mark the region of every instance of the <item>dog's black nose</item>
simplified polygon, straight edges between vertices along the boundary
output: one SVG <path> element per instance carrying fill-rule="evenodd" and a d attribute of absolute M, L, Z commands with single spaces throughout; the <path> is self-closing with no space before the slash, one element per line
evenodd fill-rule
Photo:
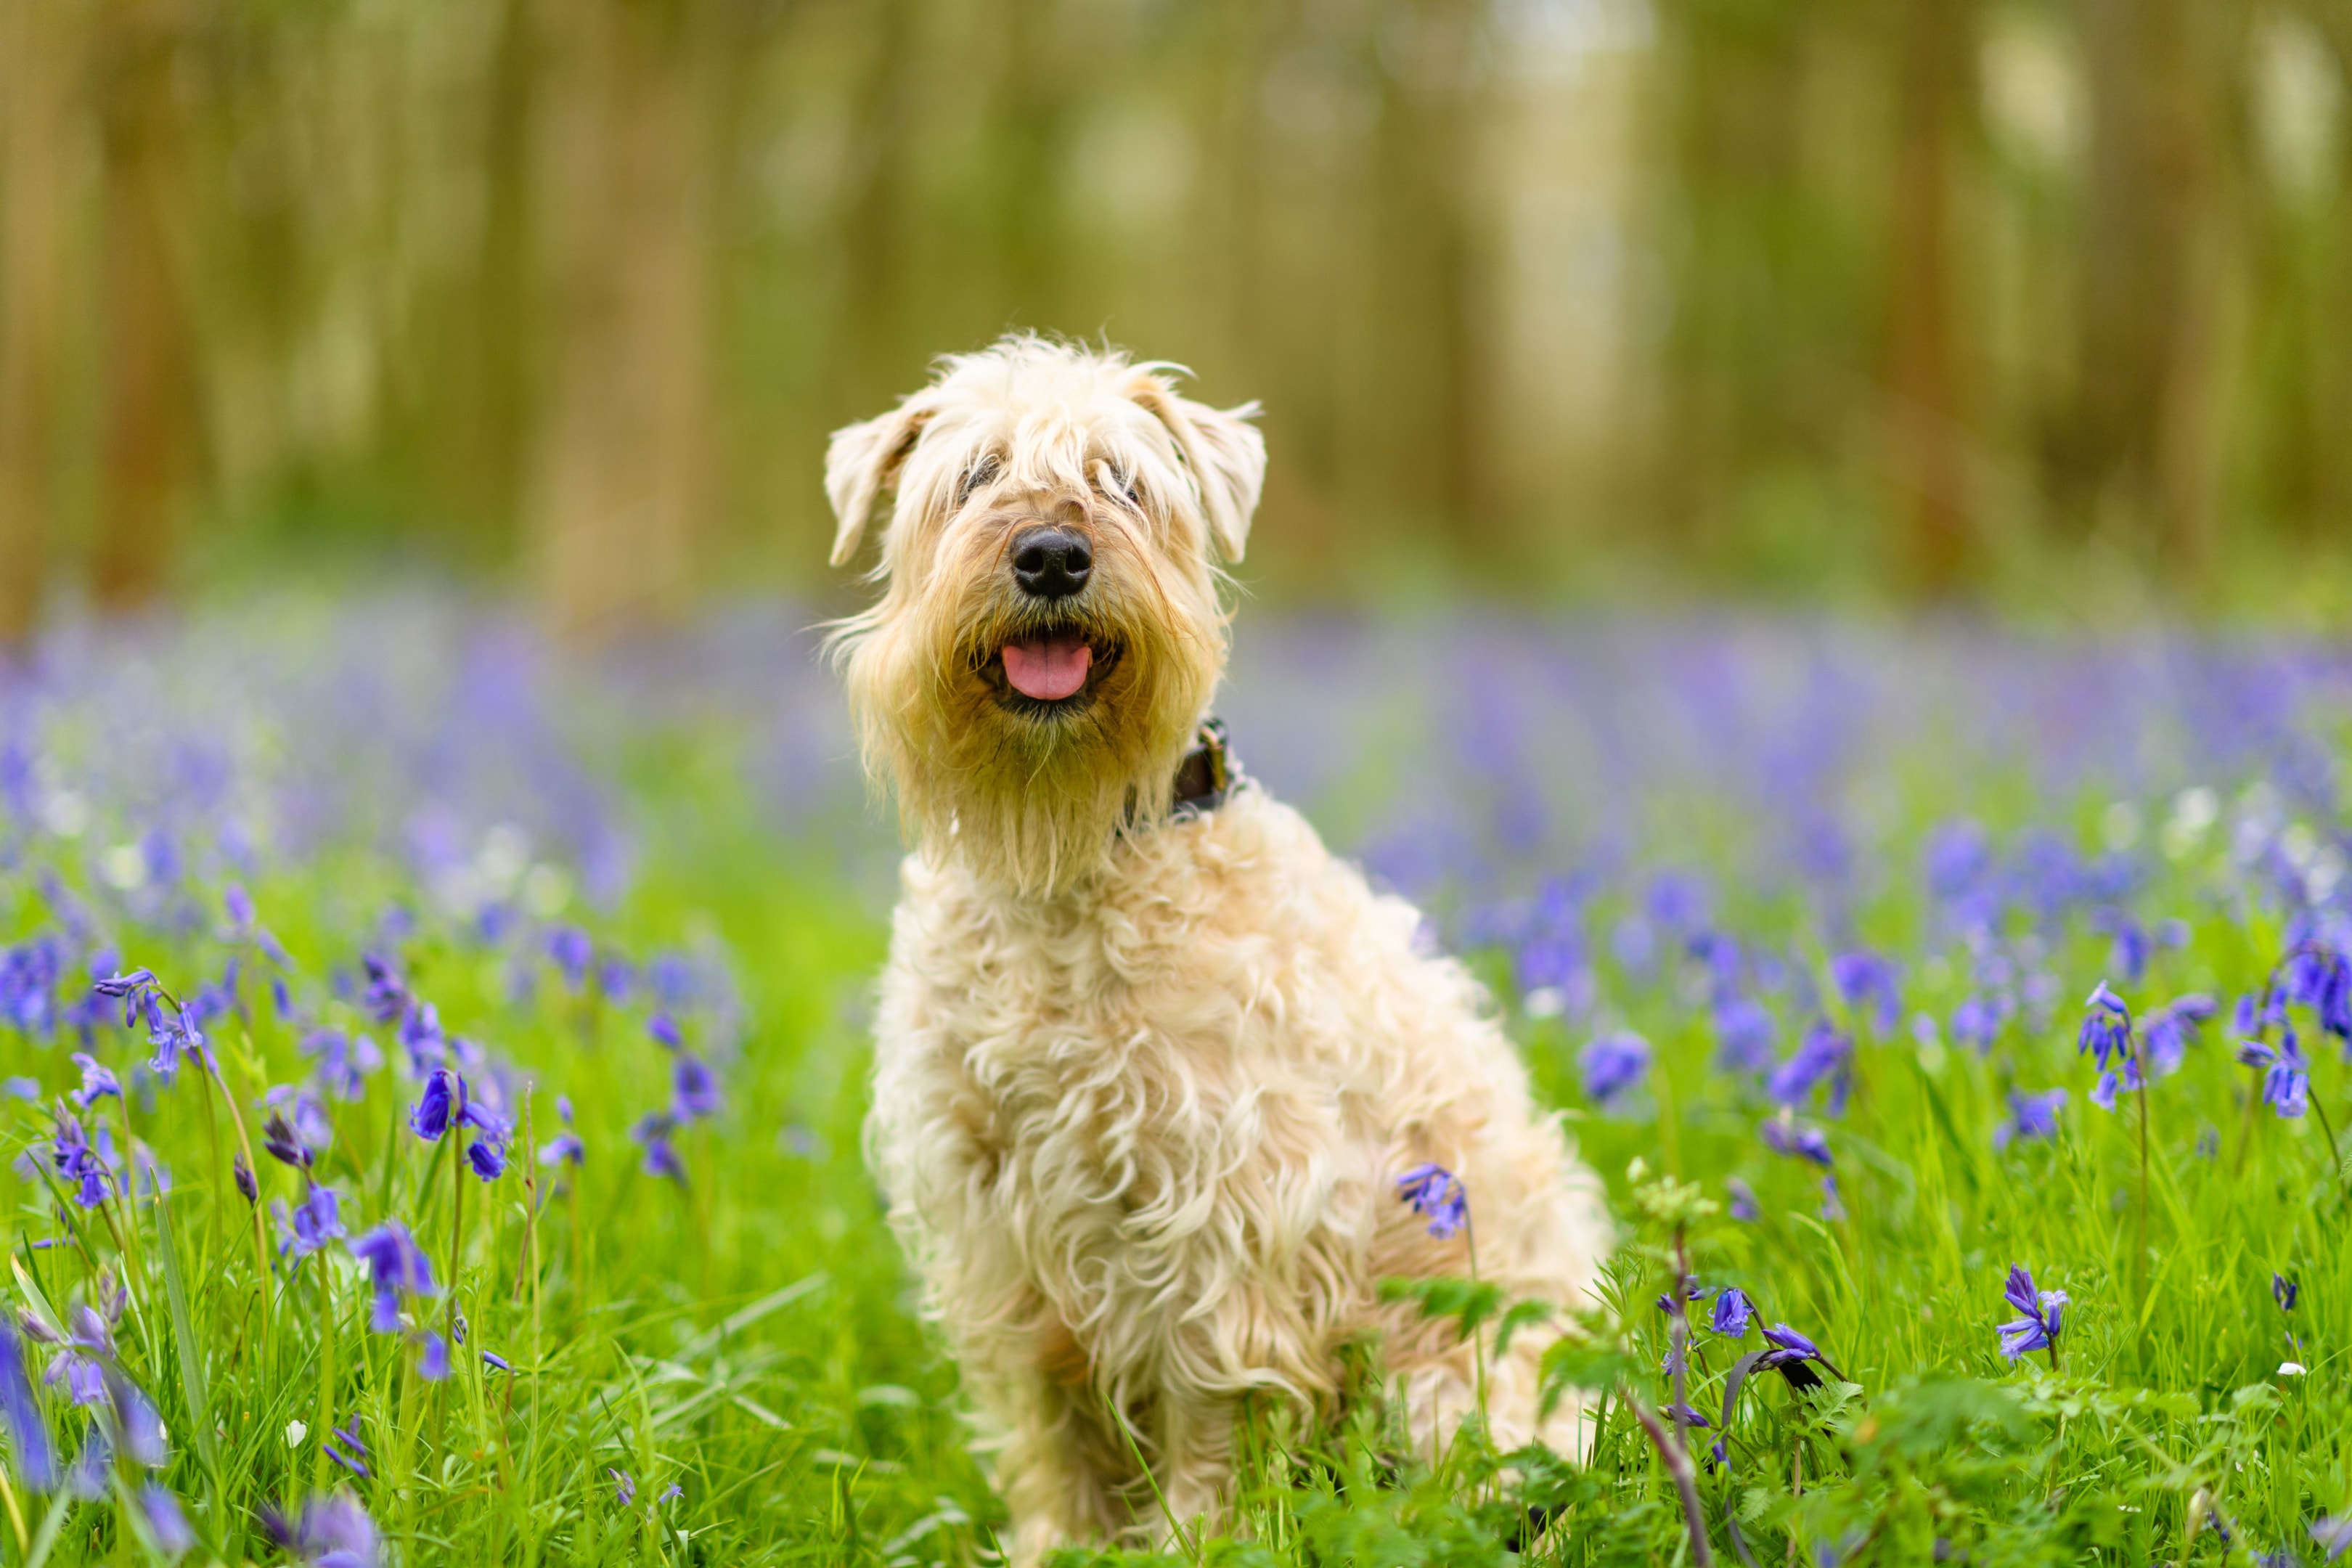
<path fill-rule="evenodd" d="M 1075 594 L 1084 587 L 1091 572 L 1091 549 L 1085 538 L 1071 529 L 1051 525 L 1029 529 L 1017 535 L 1013 542 L 1013 569 L 1015 580 L 1024 593 L 1044 599 L 1059 599 Z"/>

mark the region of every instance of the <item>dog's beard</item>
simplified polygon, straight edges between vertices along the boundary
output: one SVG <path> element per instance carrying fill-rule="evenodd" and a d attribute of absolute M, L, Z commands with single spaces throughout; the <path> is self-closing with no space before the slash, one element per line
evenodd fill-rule
<path fill-rule="evenodd" d="M 1206 707 L 1223 660 L 1223 626 L 1208 584 L 1163 585 L 1139 562 L 1098 575 L 1143 585 L 1140 595 L 1101 585 L 1074 612 L 1039 607 L 990 588 L 964 602 L 884 605 L 850 641 L 845 675 L 868 766 L 894 782 L 906 831 L 935 858 L 954 858 L 984 879 L 1033 897 L 1066 891 L 1100 868 L 1121 835 L 1154 826 L 1169 811 L 1171 782 Z M 1006 643 L 1047 634 L 1077 635 L 1093 649 L 1093 667 L 1081 691 L 1059 702 L 1039 702 L 1010 689 L 1000 660 Z"/>

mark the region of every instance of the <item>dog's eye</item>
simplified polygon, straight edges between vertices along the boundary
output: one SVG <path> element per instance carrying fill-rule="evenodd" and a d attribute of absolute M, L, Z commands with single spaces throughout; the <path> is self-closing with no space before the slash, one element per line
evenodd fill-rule
<path fill-rule="evenodd" d="M 1097 461 L 1093 467 L 1095 485 L 1106 498 L 1123 498 L 1129 506 L 1139 511 L 1143 510 L 1139 489 L 1139 481 L 1135 478 L 1121 474 L 1108 463 Z"/>
<path fill-rule="evenodd" d="M 960 482 L 956 497 L 956 505 L 960 507 L 966 503 L 976 489 L 995 478 L 1001 467 L 1001 459 L 993 453 L 985 455 L 966 470 Z"/>

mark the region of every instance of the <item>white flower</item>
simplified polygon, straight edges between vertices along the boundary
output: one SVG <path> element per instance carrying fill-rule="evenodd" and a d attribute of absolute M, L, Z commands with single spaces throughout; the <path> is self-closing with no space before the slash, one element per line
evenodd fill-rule
<path fill-rule="evenodd" d="M 2279 1376 L 2301 1376 L 2305 1374 L 2306 1369 L 2301 1363 L 2292 1361 L 2283 1362 L 2278 1370 Z"/>

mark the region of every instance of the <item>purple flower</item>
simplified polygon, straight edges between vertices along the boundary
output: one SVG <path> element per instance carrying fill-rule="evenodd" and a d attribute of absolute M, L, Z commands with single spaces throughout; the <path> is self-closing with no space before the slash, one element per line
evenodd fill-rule
<path fill-rule="evenodd" d="M 2102 1072 L 2107 1071 L 2111 1056 L 2119 1056 L 2127 1060 L 2136 1056 L 2132 1021 L 2128 1007 L 2101 981 L 2085 1003 L 2085 1017 L 2078 1034 L 2078 1051 L 2090 1050 Z"/>
<path fill-rule="evenodd" d="M 110 1096 L 120 1100 L 121 1092 L 120 1083 L 115 1074 L 88 1054 L 77 1052 L 70 1058 L 81 1071 L 81 1086 L 69 1096 L 78 1108 L 87 1111 L 96 1100 Z"/>
<path fill-rule="evenodd" d="M 422 1333 L 418 1341 L 420 1353 L 417 1369 L 419 1375 L 428 1382 L 445 1381 L 449 1375 L 451 1369 L 449 1346 L 440 1334 L 427 1331 Z"/>
<path fill-rule="evenodd" d="M 87 1136 L 78 1120 L 61 1111 L 57 1117 L 50 1150 L 51 1163 L 58 1176 L 73 1188 L 76 1204 L 86 1208 L 96 1208 L 104 1203 L 112 1191 L 110 1136 L 101 1124 L 95 1143 Z"/>
<path fill-rule="evenodd" d="M 1728 1198 L 1727 1211 L 1733 1219 L 1746 1223 L 1752 1223 L 1760 1216 L 1760 1208 L 1752 1188 L 1738 1176 L 1727 1178 L 1726 1186 Z"/>
<path fill-rule="evenodd" d="M 156 978 L 151 970 L 143 967 L 95 981 L 92 987 L 99 994 L 118 999 L 130 997 L 143 988 L 155 984 Z"/>
<path fill-rule="evenodd" d="M 2280 1047 L 2274 1048 L 2258 1038 L 2242 1041 L 2236 1058 L 2242 1065 L 2265 1069 L 2261 1096 L 2282 1120 L 2303 1117 L 2308 1107 L 2308 1083 L 2309 1063 L 2301 1047 L 2299 1038 L 2291 1026 L 2283 1028 Z"/>
<path fill-rule="evenodd" d="M 1718 1292 L 1710 1317 L 1710 1327 L 1716 1333 L 1735 1339 L 1744 1337 L 1750 1324 L 1753 1313 L 1752 1302 L 1738 1287 L 1726 1287 Z"/>
<path fill-rule="evenodd" d="M 2119 1091 L 2137 1092 L 2145 1087 L 2139 1060 L 2136 1056 L 2123 1058 L 2120 1071 L 2111 1070 L 2103 1072 L 2089 1097 L 2092 1102 L 2105 1110 L 2114 1111 Z"/>
<path fill-rule="evenodd" d="M 470 1142 L 466 1151 L 467 1161 L 479 1180 L 488 1183 L 504 1173 L 508 1162 L 507 1143 L 505 1138 L 486 1136 Z"/>
<path fill-rule="evenodd" d="M 29 1489 L 46 1492 L 58 1483 L 55 1452 L 24 1359 L 23 1347 L 15 1323 L 0 1313 L 0 1426 L 5 1426 L 15 1467 Z"/>
<path fill-rule="evenodd" d="M 237 1190 L 250 1205 L 258 1203 L 257 1181 L 250 1166 L 247 1163 L 243 1153 L 239 1152 L 232 1156 L 233 1180 Z"/>
<path fill-rule="evenodd" d="M 2282 1311 L 2291 1313 L 2295 1310 L 2299 1295 L 2299 1284 L 2273 1272 L 2272 1288 L 2274 1300 Z"/>
<path fill-rule="evenodd" d="M 686 1169 L 671 1141 L 677 1122 L 667 1112 L 652 1112 L 644 1117 L 631 1129 L 631 1137 L 645 1149 L 640 1169 L 646 1175 L 673 1179 L 682 1183 L 688 1178 Z"/>
<path fill-rule="evenodd" d="M 1649 1068 L 1652 1054 L 1648 1042 L 1630 1031 L 1601 1036 L 1584 1047 L 1579 1058 L 1587 1098 L 1607 1105 L 1622 1093 L 1639 1083 Z"/>
<path fill-rule="evenodd" d="M 584 983 L 593 954 L 593 943 L 587 933 L 576 927 L 562 927 L 550 933 L 547 940 L 547 952 L 557 966 L 569 988 L 577 992 Z"/>
<path fill-rule="evenodd" d="M 1806 1159 L 1825 1168 L 1833 1166 L 1833 1158 L 1824 1133 L 1817 1128 L 1800 1128 L 1784 1108 L 1781 1115 L 1759 1124 L 1759 1135 L 1768 1147 L 1785 1156 Z"/>
<path fill-rule="evenodd" d="M 2063 1087 L 2036 1094 L 2011 1090 L 2007 1094 L 2011 1116 L 1994 1130 L 1993 1142 L 2000 1149 L 2017 1140 L 2033 1141 L 2055 1138 L 2058 1129 L 2057 1114 L 2069 1097 Z"/>
<path fill-rule="evenodd" d="M 340 1492 L 305 1503 L 297 1519 L 290 1521 L 272 1507 L 261 1510 L 264 1526 L 278 1545 L 309 1568 L 380 1568 L 382 1554 L 377 1530 L 362 1507 L 347 1494 Z"/>
<path fill-rule="evenodd" d="M 292 1209 L 289 1224 L 291 1251 L 298 1257 L 314 1253 L 332 1240 L 344 1237 L 348 1232 L 340 1218 L 339 1194 L 331 1186 L 313 1185 L 301 1204 Z"/>
<path fill-rule="evenodd" d="M 1771 1348 L 1759 1356 L 1756 1368 L 1778 1370 L 1793 1389 L 1801 1389 L 1821 1386 L 1822 1380 L 1807 1363 L 1816 1363 L 1833 1373 L 1837 1373 L 1813 1342 L 1784 1323 L 1777 1323 L 1763 1331 L 1763 1338 Z"/>
<path fill-rule="evenodd" d="M 617 1468 L 608 1468 L 608 1475 L 614 1479 L 616 1505 L 625 1509 L 633 1504 L 636 1490 L 636 1484 L 633 1477 L 627 1472 Z"/>
<path fill-rule="evenodd" d="M 1454 1173 L 1434 1163 L 1421 1164 L 1396 1179 L 1399 1199 L 1410 1205 L 1415 1213 L 1429 1217 L 1428 1234 L 1436 1238 L 1449 1238 L 1463 1229 L 1468 1219 L 1467 1188 Z"/>
<path fill-rule="evenodd" d="M 1851 1087 L 1852 1041 L 1825 1021 L 1817 1021 L 1807 1032 L 1791 1056 L 1776 1068 L 1765 1085 L 1769 1097 L 1784 1106 L 1794 1107 L 1805 1101 L 1824 1080 L 1830 1085 L 1829 1114 L 1841 1115 Z"/>
<path fill-rule="evenodd" d="M 667 1011 L 656 1011 L 647 1020 L 648 1034 L 656 1043 L 672 1051 L 682 1051 L 684 1044 L 682 1035 L 677 1024 Z"/>
<path fill-rule="evenodd" d="M 2185 1058 L 2186 1047 L 2196 1042 L 2200 1027 L 2218 1013 L 2218 1005 L 2210 996 L 2191 993 L 2153 1010 L 2143 1021 L 2141 1037 L 2156 1076 L 2166 1076 L 2179 1069 Z"/>
<path fill-rule="evenodd" d="M 1671 1420 L 1686 1428 L 1696 1427 L 1708 1427 L 1712 1425 L 1706 1418 L 1685 1404 L 1670 1402 L 1664 1412 Z"/>
<path fill-rule="evenodd" d="M 197 1541 L 174 1494 L 159 1484 L 149 1482 L 139 1494 L 141 1514 L 157 1547 L 166 1558 L 175 1559 L 191 1550 Z"/>
<path fill-rule="evenodd" d="M 479 1352 L 481 1359 L 486 1365 L 500 1373 L 511 1373 L 512 1369 L 510 1364 L 505 1358 L 487 1350 Z"/>
<path fill-rule="evenodd" d="M 383 1055 L 367 1036 L 349 1037 L 340 1030 L 323 1029 L 311 1032 L 300 1043 L 301 1052 L 315 1058 L 314 1075 L 322 1091 L 335 1100 L 355 1101 L 364 1093 L 366 1078 L 383 1066 Z"/>
<path fill-rule="evenodd" d="M 716 1076 L 707 1065 L 695 1057 L 681 1054 L 676 1063 L 673 1075 L 674 1092 L 672 1110 L 678 1122 L 684 1123 L 716 1116 L 723 1106 Z"/>
<path fill-rule="evenodd" d="M 2315 1544 L 2325 1549 L 2325 1562 L 2335 1563 L 2352 1550 L 2352 1511 L 2342 1515 L 2323 1517 L 2310 1527 L 2310 1535 Z"/>
<path fill-rule="evenodd" d="M 1779 1029 L 1772 1014 L 1756 1000 L 1741 997 L 1733 997 L 1717 1005 L 1712 1015 L 1717 1046 L 1717 1061 L 1726 1070 L 1745 1073 L 1760 1073 L 1772 1066 L 1772 1054 Z"/>
<path fill-rule="evenodd" d="M 322 1442 L 322 1448 L 328 1458 L 362 1479 L 372 1479 L 372 1473 L 366 1462 L 369 1451 L 357 1434 L 358 1420 L 355 1416 L 348 1426 L 334 1428 Z"/>
<path fill-rule="evenodd" d="M 437 1068 L 431 1071 L 409 1119 L 413 1131 L 425 1142 L 438 1142 L 465 1107 L 466 1084 L 462 1077 L 446 1068 Z"/>
<path fill-rule="evenodd" d="M 414 1005 L 414 997 L 390 961 L 377 954 L 364 954 L 361 962 L 368 981 L 360 1003 L 362 1009 L 371 1020 L 380 1025 L 396 1024 L 405 1018 Z"/>
<path fill-rule="evenodd" d="M 1997 1037 L 2004 1017 L 2003 1010 L 1996 1001 L 1982 995 L 1971 995 L 1961 1002 L 1954 1010 L 1949 1024 L 1952 1038 L 1957 1042 L 1970 1046 L 1981 1055 L 1988 1051 Z"/>
<path fill-rule="evenodd" d="M 1901 1003 L 1893 962 L 1863 950 L 1833 956 L 1830 964 L 1832 981 L 1843 1001 L 1858 1017 L 1866 1005 L 1871 1008 L 1880 1032 L 1892 1030 L 1901 1013 Z"/>
<path fill-rule="evenodd" d="M 2051 1345 L 2059 1335 L 2063 1308 L 2070 1300 L 2063 1291 L 2038 1291 L 2031 1274 L 2021 1265 L 2012 1265 L 2006 1280 L 2003 1298 L 2023 1316 L 1999 1327 L 2000 1347 L 2004 1356 L 2013 1361 L 2027 1353 Z"/>
<path fill-rule="evenodd" d="M 348 1244 L 350 1252 L 369 1268 L 375 1300 L 370 1327 L 380 1333 L 397 1331 L 400 1298 L 425 1299 L 438 1294 L 426 1257 L 398 1221 L 390 1221 Z"/>

